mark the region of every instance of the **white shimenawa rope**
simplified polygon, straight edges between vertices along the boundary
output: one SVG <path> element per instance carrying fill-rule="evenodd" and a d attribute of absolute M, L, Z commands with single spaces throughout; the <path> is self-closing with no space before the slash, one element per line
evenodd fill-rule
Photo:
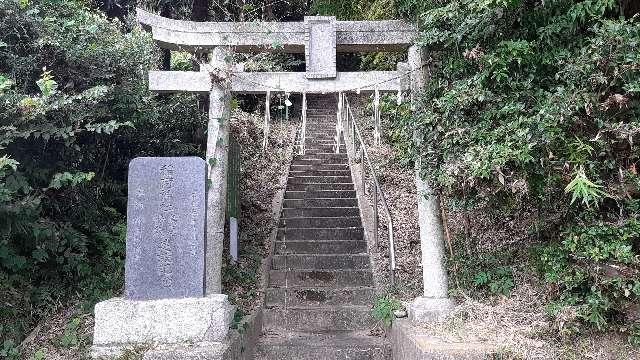
<path fill-rule="evenodd" d="M 264 131 L 263 147 L 263 151 L 265 151 L 267 147 L 268 143 L 268 138 L 270 129 L 270 102 L 271 92 L 267 90 L 266 94 L 265 109 Z"/>
<path fill-rule="evenodd" d="M 339 152 L 339 137 L 342 130 L 342 112 L 343 102 L 342 93 L 354 92 L 359 95 L 362 89 L 374 87 L 374 104 L 373 119 L 375 124 L 374 135 L 374 145 L 379 145 L 381 141 L 380 125 L 380 97 L 378 85 L 399 79 L 408 76 L 412 73 L 420 70 L 428 64 L 423 64 L 422 66 L 405 72 L 398 76 L 366 85 L 350 89 L 345 89 L 339 92 L 338 111 L 338 123 L 336 126 L 336 153 Z M 284 92 L 286 99 L 285 105 L 288 109 L 290 102 L 289 97 L 290 93 L 279 87 L 275 87 L 239 77 L 239 75 L 232 73 L 231 75 L 236 77 L 241 81 L 261 87 L 272 89 L 266 91 L 265 116 L 263 150 L 266 150 L 268 143 L 268 136 L 270 129 L 270 103 L 271 91 L 280 92 Z M 303 92 L 303 111 L 304 120 L 303 130 L 306 123 L 306 92 Z M 397 104 L 401 106 L 402 100 L 402 90 L 400 87 L 397 92 Z M 415 111 L 414 100 L 414 95 L 413 91 L 409 91 L 411 103 L 411 109 Z M 304 143 L 302 152 L 304 153 Z"/>

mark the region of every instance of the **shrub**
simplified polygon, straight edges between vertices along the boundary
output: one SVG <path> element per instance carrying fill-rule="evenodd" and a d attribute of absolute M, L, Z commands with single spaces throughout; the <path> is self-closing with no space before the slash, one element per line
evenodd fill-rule
<path fill-rule="evenodd" d="M 118 292 L 122 285 L 126 202 L 126 169 L 130 159 L 142 155 L 199 154 L 204 122 L 193 96 L 158 97 L 147 92 L 147 70 L 156 67 L 159 54 L 149 35 L 119 20 L 111 20 L 86 6 L 84 1 L 66 0 L 36 0 L 26 1 L 0 0 L 0 299 L 0 338 L 19 343 L 26 330 L 57 307 L 78 294 L 90 303 Z M 6 341 L 4 353 L 11 351 Z"/>
<path fill-rule="evenodd" d="M 550 314 L 555 315 L 565 307 L 575 308 L 576 318 L 601 330 L 607 329 L 612 325 L 622 326 L 629 320 L 634 321 L 637 316 L 633 314 L 633 307 L 640 299 L 640 258 L 633 249 L 634 243 L 640 241 L 640 223 L 634 218 L 620 224 L 610 224 L 602 222 L 596 222 L 588 225 L 571 227 L 562 233 L 562 241 L 541 246 L 537 250 L 540 271 L 547 282 L 554 285 L 554 300 L 548 307 Z"/>

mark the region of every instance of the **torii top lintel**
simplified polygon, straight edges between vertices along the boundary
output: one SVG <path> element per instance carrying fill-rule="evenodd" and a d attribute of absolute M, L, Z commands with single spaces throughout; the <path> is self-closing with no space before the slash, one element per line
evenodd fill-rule
<path fill-rule="evenodd" d="M 332 18 L 335 26 L 335 43 L 337 52 L 399 51 L 405 49 L 413 44 L 418 34 L 414 26 L 399 20 L 365 21 L 337 21 L 332 17 L 305 17 L 305 22 L 199 22 L 175 20 L 162 17 L 137 8 L 137 21 L 152 32 L 154 39 L 162 48 L 195 52 L 203 52 L 217 46 L 231 46 L 235 52 L 274 52 L 303 53 L 308 40 L 308 24 Z"/>

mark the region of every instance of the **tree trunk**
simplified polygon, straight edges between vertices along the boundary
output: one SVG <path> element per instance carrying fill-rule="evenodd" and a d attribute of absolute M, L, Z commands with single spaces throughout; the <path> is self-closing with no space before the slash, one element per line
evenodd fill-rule
<path fill-rule="evenodd" d="M 191 15 L 191 20 L 201 22 L 208 21 L 209 17 L 209 0 L 193 0 L 193 5 Z"/>
<path fill-rule="evenodd" d="M 167 71 L 171 70 L 171 54 L 170 50 L 164 49 L 162 51 L 162 62 L 161 69 L 165 71 Z M 171 8 L 169 5 L 165 5 L 161 8 L 160 12 L 160 16 L 168 18 L 171 18 Z"/>
<path fill-rule="evenodd" d="M 263 7 L 263 21 L 274 21 L 275 19 L 274 12 L 273 14 L 272 1 L 270 0 L 264 0 Z"/>
<path fill-rule="evenodd" d="M 620 0 L 620 5 L 621 11 L 624 16 L 628 18 L 630 18 L 639 13 L 640 13 L 640 1 L 634 0 Z"/>
<path fill-rule="evenodd" d="M 193 5 L 191 15 L 191 20 L 199 22 L 204 22 L 209 20 L 209 10 L 210 0 L 193 0 Z M 198 95 L 198 107 L 201 113 L 208 114 L 209 108 L 208 94 Z M 193 135 L 195 143 L 199 143 L 206 148 L 206 138 L 204 128 L 198 127 Z M 200 63 L 204 63 L 208 62 L 207 52 L 197 55 L 197 58 Z"/>

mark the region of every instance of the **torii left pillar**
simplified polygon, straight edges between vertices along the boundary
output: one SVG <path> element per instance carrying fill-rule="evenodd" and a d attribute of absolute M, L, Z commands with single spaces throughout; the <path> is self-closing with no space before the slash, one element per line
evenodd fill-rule
<path fill-rule="evenodd" d="M 200 71 L 208 71 L 212 79 L 209 97 L 209 117 L 207 131 L 207 140 L 206 159 L 208 167 L 207 182 L 207 197 L 205 268 L 205 295 L 218 294 L 222 293 L 221 272 L 225 221 L 227 173 L 231 89 L 231 53 L 226 47 L 215 47 L 210 54 L 210 64 L 202 67 Z"/>

